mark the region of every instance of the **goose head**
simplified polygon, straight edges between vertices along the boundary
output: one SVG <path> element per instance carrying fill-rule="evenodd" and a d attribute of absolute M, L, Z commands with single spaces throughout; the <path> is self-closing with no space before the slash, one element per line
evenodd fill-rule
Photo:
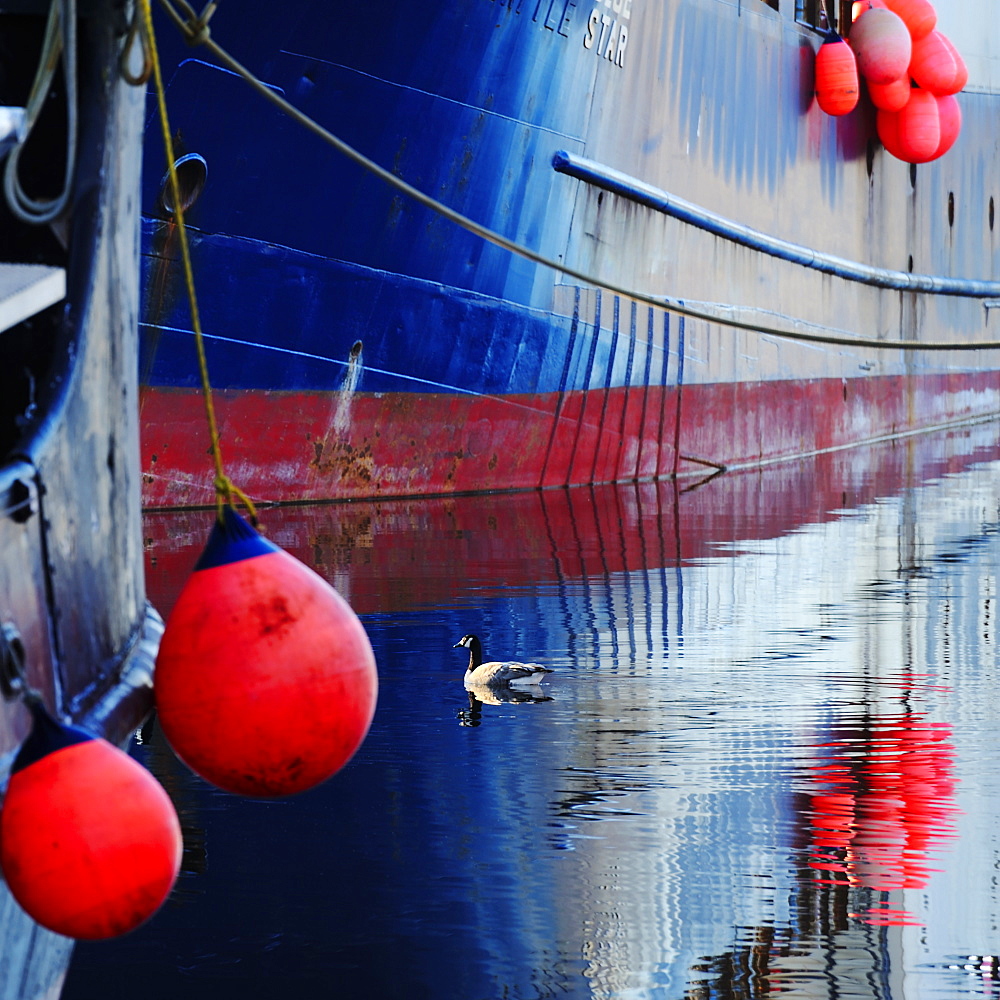
<path fill-rule="evenodd" d="M 478 637 L 472 634 L 466 634 L 455 644 L 453 648 L 464 647 L 469 649 L 470 657 L 468 670 L 473 670 L 482 663 L 482 648 L 481 643 Z"/>

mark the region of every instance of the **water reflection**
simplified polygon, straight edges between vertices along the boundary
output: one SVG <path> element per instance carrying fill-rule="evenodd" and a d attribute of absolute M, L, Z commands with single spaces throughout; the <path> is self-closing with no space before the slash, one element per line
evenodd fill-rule
<path fill-rule="evenodd" d="M 954 749 L 951 743 L 951 727 L 946 723 L 930 723 L 921 715 L 907 714 L 894 717 L 843 719 L 836 737 L 818 747 L 825 755 L 815 775 L 823 790 L 811 796 L 809 815 L 813 826 L 811 867 L 830 873 L 832 885 L 860 885 L 877 891 L 925 887 L 931 874 L 926 858 L 937 842 L 954 836 Z M 869 917 L 875 923 L 889 920 L 884 907 Z"/>
<path fill-rule="evenodd" d="M 471 727 L 479 726 L 482 722 L 484 705 L 496 706 L 506 704 L 531 704 L 553 700 L 551 696 L 538 691 L 510 688 L 493 688 L 483 686 L 479 687 L 466 688 L 468 699 L 468 708 L 457 713 L 461 725 Z"/>
<path fill-rule="evenodd" d="M 350 997 L 540 997 L 746 1000 L 767 997 L 955 1000 L 996 990 L 995 929 L 1000 923 L 997 742 L 995 616 L 1000 543 L 1000 466 L 994 426 L 713 478 L 694 489 L 667 483 L 601 489 L 290 508 L 264 512 L 270 537 L 327 575 L 363 616 L 380 664 L 380 703 L 368 740 L 350 766 L 321 789 L 282 803 L 248 803 L 212 791 L 178 765 L 152 727 L 137 750 L 179 803 L 188 851 L 178 893 L 151 925 L 113 945 L 78 948 L 63 1000 L 115 1000 L 122 964 L 139 970 L 149 996 L 250 1000 L 292 986 L 304 993 Z M 470 630 L 517 659 L 542 659 L 556 670 L 540 704 L 464 690 L 453 638 Z M 150 592 L 166 613 L 205 538 L 208 514 L 152 514 L 146 521 Z"/>

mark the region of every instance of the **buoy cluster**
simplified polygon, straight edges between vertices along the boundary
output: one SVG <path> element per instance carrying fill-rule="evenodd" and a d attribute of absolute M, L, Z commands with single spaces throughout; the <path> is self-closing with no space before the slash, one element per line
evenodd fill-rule
<path fill-rule="evenodd" d="M 256 797 L 288 796 L 310 789 L 339 771 L 359 747 L 373 718 L 377 694 L 376 663 L 366 632 L 352 609 L 322 577 L 270 542 L 229 506 L 225 506 L 168 620 L 157 659 L 154 692 L 161 726 L 176 755 L 197 773 L 225 791 Z M 34 723 L 14 762 L 0 817 L 0 868 L 14 898 L 42 926 L 69 937 L 96 940 L 129 932 L 151 917 L 167 898 L 180 870 L 182 839 L 179 821 L 169 797 L 153 776 L 127 754 L 83 729 L 55 721 L 32 691 L 26 698 Z"/>
<path fill-rule="evenodd" d="M 855 16 L 847 42 L 832 30 L 820 48 L 816 62 L 816 98 L 822 110 L 834 116 L 849 114 L 858 104 L 862 77 L 876 112 L 876 128 L 883 145 L 890 154 L 909 163 L 926 163 L 943 155 L 953 146 L 961 127 L 961 109 L 955 95 L 965 87 L 969 75 L 964 61 L 948 37 L 936 29 L 937 15 L 930 0 L 866 0 L 854 4 Z"/>

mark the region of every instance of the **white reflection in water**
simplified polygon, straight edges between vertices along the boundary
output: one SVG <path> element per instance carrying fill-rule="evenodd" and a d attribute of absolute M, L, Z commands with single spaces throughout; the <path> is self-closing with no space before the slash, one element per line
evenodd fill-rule
<path fill-rule="evenodd" d="M 371 734 L 353 763 L 321 790 L 265 809 L 223 798 L 188 777 L 155 740 L 146 758 L 180 801 L 189 844 L 185 872 L 175 904 L 125 943 L 79 948 L 63 1000 L 114 999 L 115 965 L 126 957 L 169 996 L 264 997 L 270 981 L 337 996 L 649 998 L 653 1000 L 755 1000 L 762 997 L 944 1000 L 997 994 L 996 929 L 1000 923 L 996 601 L 1000 538 L 1000 458 L 992 426 L 713 479 L 693 489 L 668 483 L 576 491 L 294 508 L 265 514 L 271 535 L 338 584 L 364 618 L 380 664 L 380 705 Z M 451 646 L 470 629 L 503 654 L 554 667 L 537 697 L 471 696 L 461 686 L 466 659 Z M 149 517 L 150 584 L 156 604 L 167 610 L 202 542 L 196 514 Z M 214 965 L 196 957 L 216 954 L 236 959 Z M 273 941 L 267 952 L 243 942 Z"/>

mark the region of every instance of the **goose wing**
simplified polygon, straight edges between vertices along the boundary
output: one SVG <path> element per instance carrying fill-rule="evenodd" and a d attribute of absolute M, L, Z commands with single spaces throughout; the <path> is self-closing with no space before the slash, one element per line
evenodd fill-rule
<path fill-rule="evenodd" d="M 494 661 L 483 664 L 467 675 L 467 685 L 500 686 L 518 682 L 539 681 L 542 675 L 551 671 L 547 668 L 539 664 L 510 661 Z"/>

